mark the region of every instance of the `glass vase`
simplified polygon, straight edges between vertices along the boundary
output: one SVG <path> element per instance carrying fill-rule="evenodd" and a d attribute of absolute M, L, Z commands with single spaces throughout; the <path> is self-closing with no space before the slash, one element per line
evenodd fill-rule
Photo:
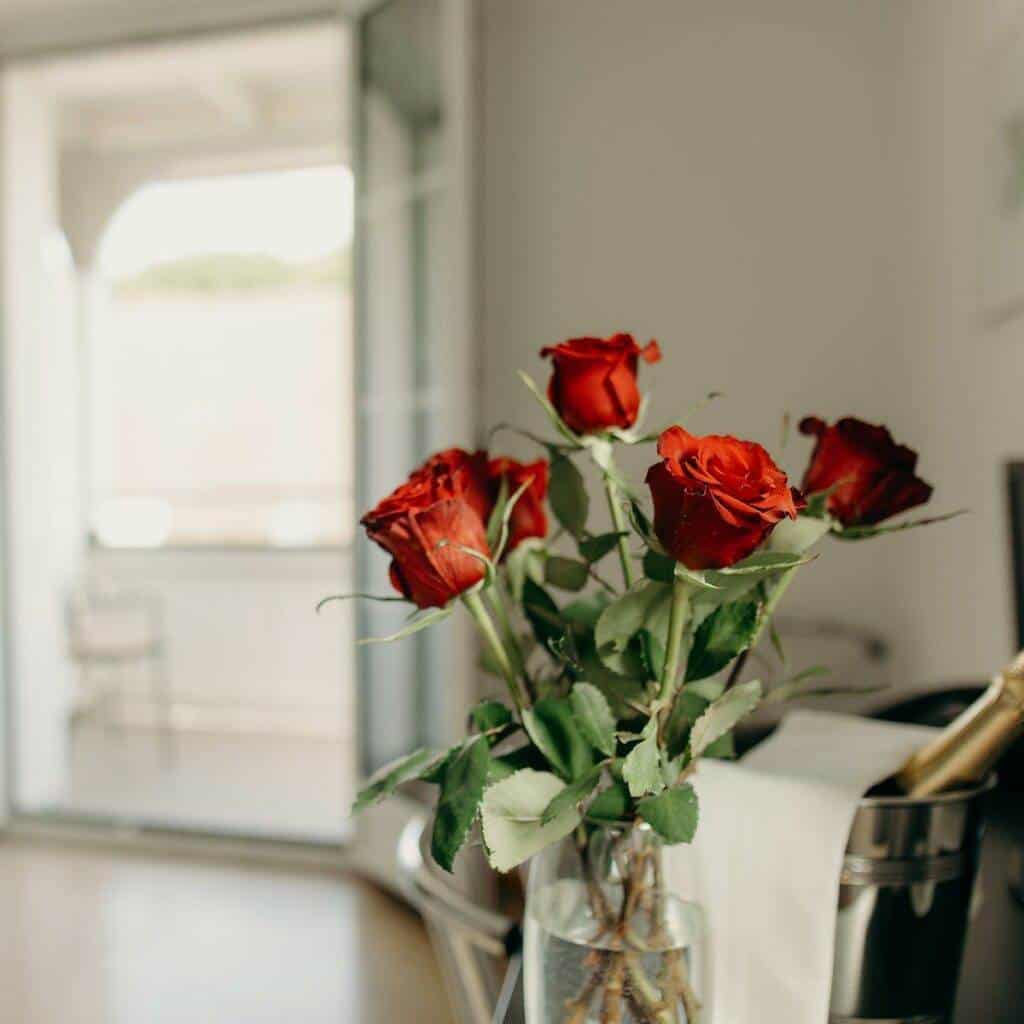
<path fill-rule="evenodd" d="M 603 827 L 585 823 L 566 839 L 542 851 L 531 861 L 525 918 L 524 977 L 527 1024 L 708 1024 L 708 1014 L 701 1009 L 707 966 L 704 914 L 697 904 L 665 888 L 664 849 L 658 836 L 645 824 Z"/>

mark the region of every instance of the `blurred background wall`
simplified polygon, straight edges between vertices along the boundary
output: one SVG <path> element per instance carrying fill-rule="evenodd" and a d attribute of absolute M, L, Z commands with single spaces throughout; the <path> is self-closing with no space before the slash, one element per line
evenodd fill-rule
<path fill-rule="evenodd" d="M 779 410 L 834 418 L 850 412 L 889 425 L 896 437 L 921 451 L 921 474 L 935 485 L 934 510 L 970 506 L 973 513 L 954 522 L 851 550 L 837 544 L 799 579 L 789 610 L 844 620 L 877 630 L 893 642 L 892 680 L 912 685 L 977 677 L 997 666 L 1012 644 L 1009 567 L 1000 463 L 1018 448 L 1024 416 L 1014 401 L 1024 360 L 1012 326 L 992 332 L 979 322 L 979 233 L 987 186 L 981 174 L 984 49 L 996 5 L 939 0 L 822 3 L 812 0 L 611 3 L 484 0 L 483 11 L 483 406 L 487 420 L 539 421 L 530 403 L 508 380 L 518 366 L 546 378 L 536 349 L 571 334 L 627 331 L 660 338 L 666 359 L 641 375 L 658 392 L 648 424 L 665 425 L 709 389 L 727 394 L 689 421 L 698 432 L 727 431 L 754 438 L 779 451 Z M 800 476 L 810 445 L 793 434 L 782 456 L 790 473 Z"/>

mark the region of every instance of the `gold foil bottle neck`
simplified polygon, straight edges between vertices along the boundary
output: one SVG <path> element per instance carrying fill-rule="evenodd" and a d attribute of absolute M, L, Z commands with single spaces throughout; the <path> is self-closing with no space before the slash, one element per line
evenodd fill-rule
<path fill-rule="evenodd" d="M 983 780 L 1024 729 L 1024 652 L 1021 652 L 974 703 L 906 762 L 897 774 L 896 780 L 905 792 L 917 798 L 978 784 Z"/>

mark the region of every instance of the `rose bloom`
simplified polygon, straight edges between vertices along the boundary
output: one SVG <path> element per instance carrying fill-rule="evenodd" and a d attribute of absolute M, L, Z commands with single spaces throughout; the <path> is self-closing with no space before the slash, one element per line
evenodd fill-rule
<path fill-rule="evenodd" d="M 874 524 L 929 501 L 933 488 L 915 475 L 917 453 L 905 446 L 897 444 L 884 426 L 870 424 L 852 417 L 845 417 L 829 427 L 822 419 L 811 416 L 802 420 L 799 425 L 800 432 L 818 438 L 802 483 L 805 494 L 832 490 L 827 499 L 827 511 L 845 526 Z"/>
<path fill-rule="evenodd" d="M 420 468 L 413 473 L 428 471 L 450 477 L 453 486 L 461 491 L 465 499 L 476 511 L 486 525 L 493 507 L 488 456 L 486 451 L 481 450 L 471 453 L 454 446 L 436 453 L 428 458 Z"/>
<path fill-rule="evenodd" d="M 390 575 L 393 586 L 405 597 L 421 608 L 442 606 L 479 582 L 485 575 L 484 563 L 461 548 L 468 548 L 490 558 L 484 518 L 480 515 L 487 498 L 476 475 L 474 457 L 457 449 L 439 453 L 412 474 L 409 479 L 360 519 L 369 537 L 392 556 Z"/>
<path fill-rule="evenodd" d="M 574 431 L 581 434 L 591 434 L 614 428 L 629 428 L 635 423 L 641 403 L 637 382 L 638 357 L 652 364 L 660 360 L 661 354 L 657 342 L 652 340 L 642 350 L 632 335 L 619 333 L 607 339 L 587 337 L 572 339 L 556 346 L 542 348 L 541 357 L 551 357 L 554 367 L 548 388 L 549 399 L 565 423 Z"/>
<path fill-rule="evenodd" d="M 662 461 L 649 468 L 646 478 L 654 503 L 654 531 L 669 555 L 692 570 L 729 567 L 752 553 L 784 517 L 795 518 L 804 501 L 789 485 L 786 475 L 778 468 L 766 450 L 756 443 L 718 435 L 695 437 L 677 425 L 664 431 L 657 442 Z"/>
<path fill-rule="evenodd" d="M 505 553 L 509 552 L 529 537 L 543 538 L 547 535 L 548 525 L 544 504 L 548 486 L 549 470 L 547 461 L 542 459 L 526 465 L 505 457 L 491 459 L 488 470 L 490 479 L 492 501 L 497 501 L 502 479 L 507 480 L 507 492 L 509 498 L 529 480 L 529 485 L 513 507 L 509 520 L 509 537 Z"/>

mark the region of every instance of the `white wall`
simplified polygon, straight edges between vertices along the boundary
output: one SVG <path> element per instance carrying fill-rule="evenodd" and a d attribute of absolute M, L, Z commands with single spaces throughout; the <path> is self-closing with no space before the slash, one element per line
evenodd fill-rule
<path fill-rule="evenodd" d="M 1020 388 L 1024 375 L 1024 320 L 1019 318 L 997 329 L 986 328 L 982 308 L 984 276 L 988 273 L 986 214 L 999 187 L 989 147 L 997 113 L 992 106 L 992 91 L 1011 23 L 996 19 L 997 7 L 1009 15 L 1017 6 L 1016 29 L 1024 32 L 1024 6 L 1012 3 L 963 4 L 955 0 L 918 0 L 909 7 L 911 40 L 907 55 L 912 153 L 908 206 L 912 215 L 908 294 L 914 299 L 908 309 L 908 403 L 919 417 L 928 449 L 936 454 L 929 473 L 946 503 L 969 505 L 972 514 L 943 529 L 941 544 L 922 533 L 907 545 L 913 563 L 901 598 L 907 609 L 902 643 L 918 676 L 964 679 L 992 672 L 1010 652 L 1014 638 L 1003 473 L 1005 459 L 1024 456 L 1024 408 Z M 1010 57 L 1020 65 L 1020 43 Z"/>
<path fill-rule="evenodd" d="M 692 421 L 693 428 L 756 438 L 777 451 L 781 413 L 857 414 L 890 424 L 897 436 L 924 450 L 923 471 L 939 484 L 935 504 L 946 508 L 964 500 L 957 480 L 942 472 L 941 442 L 905 399 L 906 185 L 910 154 L 904 6 L 884 0 L 823 3 L 819 0 L 643 0 L 629 5 L 612 0 L 486 0 L 484 12 L 484 170 L 482 219 L 485 343 L 483 419 L 541 422 L 513 378 L 519 366 L 546 380 L 536 349 L 570 335 L 627 330 L 661 339 L 665 360 L 640 372 L 656 393 L 650 424 L 668 424 L 693 399 L 714 388 L 728 395 Z M 910 558 L 903 537 L 858 547 L 836 545 L 795 586 L 787 609 L 879 628 L 898 641 L 915 620 L 915 610 L 895 595 Z M 808 444 L 792 438 L 784 460 L 798 477 L 806 461 Z M 941 556 L 953 533 L 922 537 L 923 549 Z M 633 465 L 637 478 L 654 452 Z"/>

